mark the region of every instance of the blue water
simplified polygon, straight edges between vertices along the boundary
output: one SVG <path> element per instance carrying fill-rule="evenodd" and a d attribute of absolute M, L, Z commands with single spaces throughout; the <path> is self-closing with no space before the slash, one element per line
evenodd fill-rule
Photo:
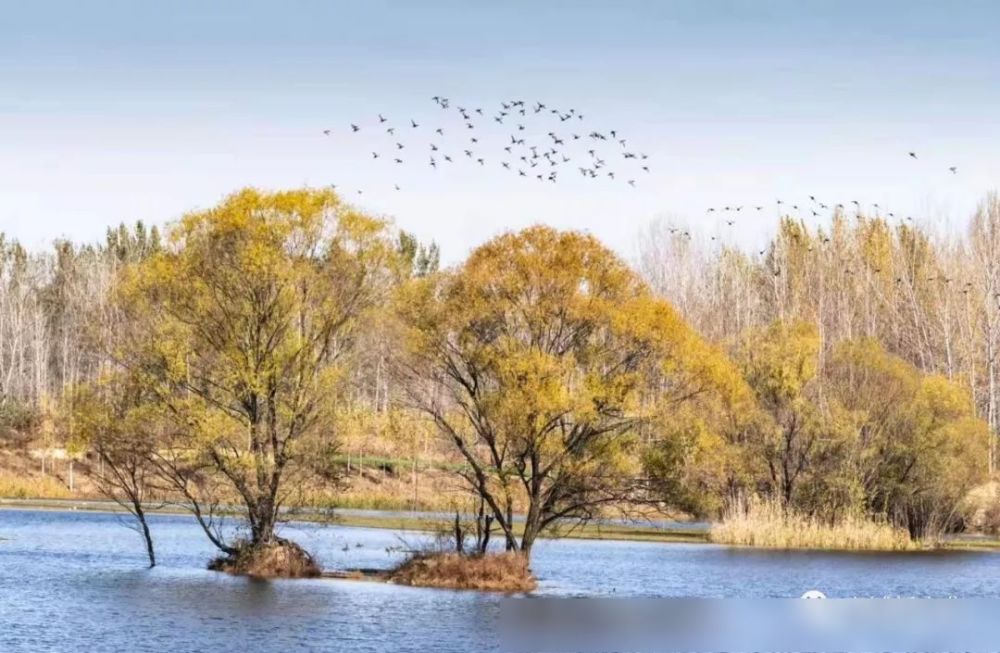
<path fill-rule="evenodd" d="M 182 516 L 152 516 L 151 521 L 158 552 L 159 567 L 147 571 L 141 539 L 114 515 L 101 513 L 0 510 L 0 652 L 68 651 L 240 651 L 246 653 L 316 651 L 496 651 L 497 596 L 471 592 L 422 589 L 367 582 L 322 579 L 262 581 L 209 572 L 204 565 L 216 553 L 192 520 Z M 715 546 L 603 541 L 563 540 L 538 543 L 532 565 L 541 582 L 538 594 L 584 596 L 794 597 L 816 587 L 835 597 L 1000 597 L 1000 555 L 989 553 L 852 554 L 756 551 Z M 387 530 L 295 524 L 282 532 L 315 553 L 325 568 L 387 567 L 399 559 L 398 547 L 416 547 L 426 540 L 426 535 Z"/>

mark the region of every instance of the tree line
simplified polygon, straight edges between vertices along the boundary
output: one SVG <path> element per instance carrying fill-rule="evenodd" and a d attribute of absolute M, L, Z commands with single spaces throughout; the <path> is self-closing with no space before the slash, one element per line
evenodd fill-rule
<path fill-rule="evenodd" d="M 57 416 L 59 440 L 102 461 L 99 486 L 136 516 L 155 562 L 144 514 L 152 501 L 184 505 L 234 569 L 277 547 L 306 558 L 276 527 L 306 482 L 340 484 L 337 448 L 358 414 L 403 415 L 402 437 L 431 432 L 475 506 L 475 551 L 485 552 L 491 540 L 528 556 L 539 534 L 642 505 L 718 517 L 730 506 L 762 496 L 831 521 L 848 514 L 888 520 L 920 538 L 962 527 L 961 499 L 991 472 L 996 405 L 994 355 L 999 329 L 994 247 L 1000 247 L 1000 209 L 994 197 L 983 204 L 963 242 L 938 240 L 916 225 L 891 226 L 885 219 L 836 214 L 828 232 L 784 218 L 773 241 L 756 255 L 731 247 L 701 247 L 677 229 L 653 227 L 634 267 L 591 236 L 539 226 L 495 237 L 450 269 L 438 270 L 438 250 L 345 203 L 330 189 L 265 193 L 248 188 L 171 224 L 164 234 L 140 225 L 112 230 L 100 247 L 58 243 L 54 253 L 33 254 L 5 241 L 0 262 L 0 400 L 6 417 L 28 423 L 43 412 Z M 237 511 L 242 529 L 222 529 L 220 515 Z"/>

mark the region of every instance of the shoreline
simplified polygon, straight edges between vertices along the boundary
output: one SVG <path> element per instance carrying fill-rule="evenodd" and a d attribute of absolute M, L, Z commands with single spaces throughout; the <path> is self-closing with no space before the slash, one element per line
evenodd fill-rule
<path fill-rule="evenodd" d="M 589 523 L 569 530 L 557 537 L 544 535 L 541 539 L 566 539 L 661 543 L 666 544 L 713 544 L 708 538 L 709 530 L 695 526 L 687 527 L 681 522 L 677 528 L 667 528 L 637 524 L 615 523 Z M 310 524 L 327 524 L 339 526 L 418 532 L 433 532 L 442 526 L 442 517 L 417 513 L 409 517 L 397 511 L 345 508 L 333 509 L 329 515 L 320 511 L 289 514 L 289 521 Z M 858 551 L 843 549 L 782 549 L 763 547 L 715 544 L 719 546 L 754 551 L 784 551 L 904 555 L 909 554 L 983 552 L 1000 552 L 1000 538 L 978 534 L 967 534 L 953 537 L 937 547 L 918 547 L 910 551 Z M 126 512 L 112 501 L 60 499 L 22 499 L 0 498 L 0 510 L 31 510 L 61 512 L 85 512 L 118 514 Z M 190 514 L 180 507 L 149 508 L 148 514 L 184 516 Z"/>
<path fill-rule="evenodd" d="M 361 509 L 332 509 L 332 514 L 303 512 L 288 515 L 290 522 L 300 522 L 310 524 L 325 523 L 341 526 L 422 532 L 433 532 L 441 527 L 443 519 L 417 513 L 412 516 L 403 516 L 397 511 L 384 511 Z M 667 529 L 650 526 L 622 524 L 591 523 L 568 530 L 557 538 L 549 536 L 540 539 L 569 539 L 652 542 L 671 544 L 685 543 L 706 544 L 708 531 L 699 527 Z M 59 499 L 16 499 L 0 498 L 0 510 L 39 510 L 59 512 L 87 512 L 118 514 L 126 512 L 112 501 Z M 149 508 L 148 514 L 177 515 L 183 516 L 189 513 L 180 507 Z"/>

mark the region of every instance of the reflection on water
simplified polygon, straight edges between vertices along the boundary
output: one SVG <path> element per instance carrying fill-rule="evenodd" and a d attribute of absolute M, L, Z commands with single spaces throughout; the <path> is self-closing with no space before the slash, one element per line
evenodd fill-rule
<path fill-rule="evenodd" d="M 144 570 L 145 559 L 139 537 L 108 514 L 0 510 L 0 651 L 318 651 L 496 650 L 497 597 L 477 593 L 419 589 L 352 581 L 314 580 L 260 581 L 205 571 L 204 564 L 215 552 L 191 520 L 177 516 L 153 516 L 160 567 Z M 541 579 L 540 594 L 559 595 L 797 597 L 806 589 L 820 588 L 830 596 L 979 596 L 1000 597 L 1000 555 L 985 553 L 908 554 L 848 554 L 758 551 L 699 545 L 564 540 L 539 542 L 532 567 Z M 387 567 L 398 559 L 401 540 L 409 546 L 419 544 L 425 536 L 378 529 L 294 525 L 283 532 L 315 553 L 326 568 Z"/>

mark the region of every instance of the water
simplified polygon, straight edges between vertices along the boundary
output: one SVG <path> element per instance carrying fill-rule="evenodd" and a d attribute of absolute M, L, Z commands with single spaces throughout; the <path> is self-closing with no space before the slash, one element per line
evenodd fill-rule
<path fill-rule="evenodd" d="M 496 651 L 496 635 L 491 629 L 497 613 L 497 597 L 481 593 L 411 588 L 368 582 L 329 580 L 259 581 L 206 571 L 204 565 L 216 552 L 189 518 L 156 515 L 151 518 L 160 566 L 148 571 L 140 539 L 113 514 L 0 509 L 0 651 L 13 653 L 41 651 L 198 651 L 255 653 L 313 651 Z M 713 546 L 602 541 L 563 540 L 538 543 L 532 565 L 540 580 L 539 594 L 583 596 L 793 597 L 817 587 L 832 597 L 1000 597 L 1000 555 L 991 553 L 853 554 L 754 551 Z M 282 532 L 316 554 L 325 568 L 388 567 L 402 555 L 390 549 L 422 542 L 424 535 L 386 530 L 297 524 Z"/>

